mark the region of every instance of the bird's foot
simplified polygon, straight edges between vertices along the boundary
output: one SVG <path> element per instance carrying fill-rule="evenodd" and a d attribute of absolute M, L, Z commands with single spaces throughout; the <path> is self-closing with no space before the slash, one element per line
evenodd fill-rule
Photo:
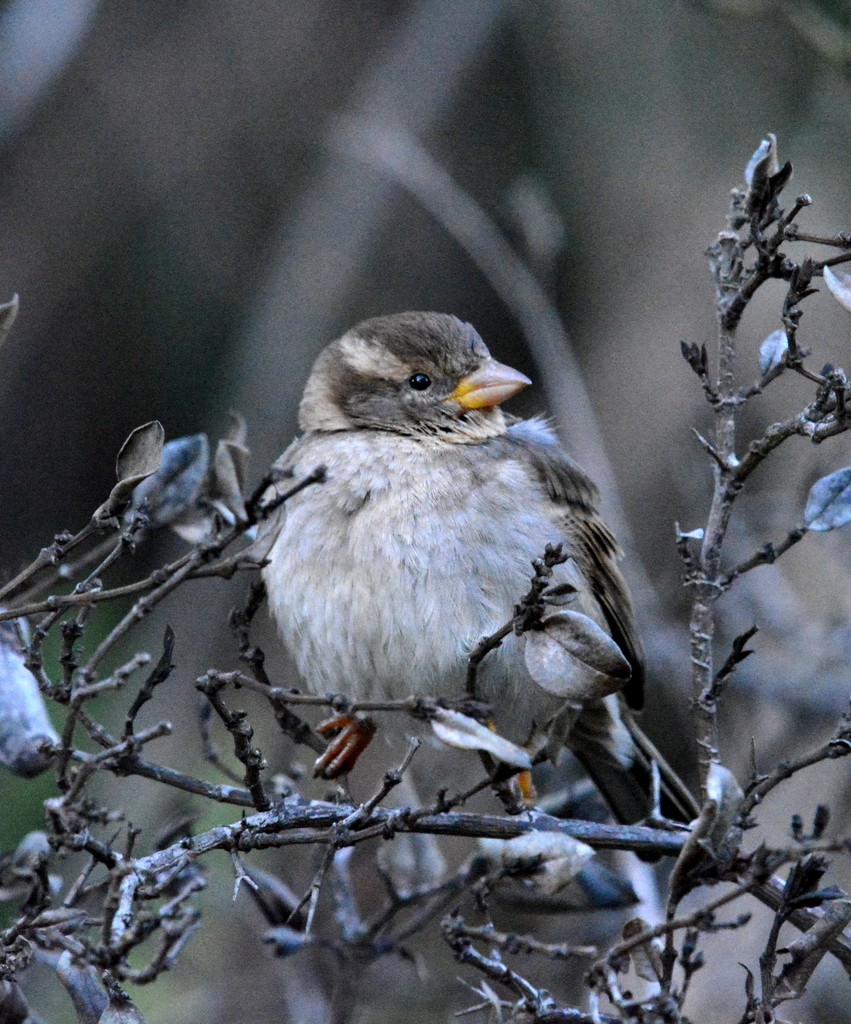
<path fill-rule="evenodd" d="M 364 716 L 356 716 L 348 714 L 338 714 L 318 724 L 316 730 L 319 734 L 330 739 L 329 745 L 324 752 L 316 761 L 314 767 L 314 777 L 321 777 L 329 780 L 337 778 L 350 772 L 371 741 L 376 731 L 376 726 L 372 719 Z"/>
<path fill-rule="evenodd" d="M 534 808 L 537 802 L 537 793 L 532 776 L 531 770 L 524 770 L 517 775 L 513 781 L 518 793 L 520 799 L 527 810 Z"/>

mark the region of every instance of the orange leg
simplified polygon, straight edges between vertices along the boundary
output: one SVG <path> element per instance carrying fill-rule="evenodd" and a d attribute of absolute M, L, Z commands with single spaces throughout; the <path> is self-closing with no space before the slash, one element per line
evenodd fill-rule
<path fill-rule="evenodd" d="M 314 767 L 314 776 L 330 780 L 349 773 L 371 741 L 376 731 L 375 723 L 367 717 L 358 717 L 346 714 L 339 714 L 320 723 L 317 727 L 317 732 L 331 740 L 325 751 L 317 760 Z"/>
<path fill-rule="evenodd" d="M 537 799 L 537 795 L 533 780 L 531 771 L 525 770 L 516 775 L 514 780 L 518 791 L 525 807 L 531 809 L 536 805 Z"/>

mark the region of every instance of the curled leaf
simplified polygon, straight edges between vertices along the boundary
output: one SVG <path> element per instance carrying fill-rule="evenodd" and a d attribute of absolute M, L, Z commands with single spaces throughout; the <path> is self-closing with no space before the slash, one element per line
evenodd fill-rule
<path fill-rule="evenodd" d="M 201 433 L 175 439 L 165 444 L 159 469 L 137 486 L 133 495 L 133 504 L 137 507 L 146 502 L 151 527 L 160 527 L 171 524 L 193 510 L 202 489 L 210 463 L 209 444 L 206 434 Z"/>
<path fill-rule="evenodd" d="M 759 372 L 764 375 L 785 361 L 788 349 L 788 340 L 785 330 L 776 330 L 765 339 L 759 349 Z"/>
<path fill-rule="evenodd" d="M 116 462 L 116 471 L 117 483 L 113 488 L 107 500 L 97 511 L 97 516 L 113 516 L 129 500 L 134 489 L 145 479 L 156 472 L 160 465 L 164 444 L 164 429 L 156 419 L 134 429 L 125 441 L 118 454 Z"/>
<path fill-rule="evenodd" d="M 804 524 L 810 530 L 824 532 L 843 526 L 851 519 L 851 467 L 846 467 L 822 478 L 815 483 L 810 490 L 804 513 Z"/>
<path fill-rule="evenodd" d="M 835 272 L 828 266 L 823 267 L 823 274 L 824 280 L 828 288 L 831 293 L 844 309 L 851 311 L 851 274 L 841 272 Z"/>
<path fill-rule="evenodd" d="M 613 639 L 592 619 L 581 613 L 569 610 L 562 610 L 543 618 L 543 629 L 526 633 L 525 660 L 527 669 L 535 682 L 549 692 L 577 701 L 598 699 L 620 690 L 631 674 L 631 666 Z"/>
<path fill-rule="evenodd" d="M 59 737 L 49 720 L 42 696 L 34 678 L 26 666 L 14 628 L 10 622 L 1 622 L 0 627 L 0 763 L 18 776 L 31 778 L 46 770 L 51 765 L 51 758 L 45 747 L 59 743 Z"/>
<path fill-rule="evenodd" d="M 531 758 L 526 751 L 470 717 L 452 709 L 437 707 L 429 720 L 437 738 L 447 745 L 459 749 L 486 751 L 504 763 L 523 769 L 530 769 L 532 765 Z"/>
<path fill-rule="evenodd" d="M 482 840 L 480 844 L 487 856 L 513 873 L 523 875 L 538 890 L 548 895 L 558 892 L 574 879 L 594 853 L 590 846 L 560 832 L 532 831 L 508 840 Z"/>

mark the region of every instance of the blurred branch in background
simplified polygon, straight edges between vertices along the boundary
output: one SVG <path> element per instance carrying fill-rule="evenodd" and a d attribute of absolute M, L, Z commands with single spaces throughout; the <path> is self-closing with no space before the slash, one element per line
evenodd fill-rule
<path fill-rule="evenodd" d="M 343 327 L 346 305 L 379 227 L 390 212 L 389 185 L 382 186 L 370 169 L 357 166 L 323 146 L 318 152 L 310 181 L 271 247 L 272 256 L 235 354 L 237 361 L 228 377 L 238 384 L 230 399 L 235 408 L 251 408 L 257 422 L 274 424 L 282 430 L 280 409 L 293 410 L 319 344 Z M 369 116 L 425 136 L 438 125 L 477 63 L 484 60 L 494 35 L 504 25 L 506 16 L 517 7 L 514 0 L 490 0 L 475 4 L 458 4 L 449 0 L 422 0 L 409 6 L 393 38 L 359 78 L 344 107 L 354 116 Z M 254 381 L 265 378 L 277 378 L 283 350 L 286 354 L 288 371 L 279 388 L 260 394 L 260 407 Z M 276 455 L 276 448 L 261 448 L 257 455 L 267 460 Z M 319 126 L 316 135 L 320 140 L 328 136 L 325 126 Z M 291 413 L 286 424 L 291 432 L 295 425 Z M 333 125 L 341 114 L 334 112 L 330 119 Z"/>
<path fill-rule="evenodd" d="M 0 139 L 7 139 L 13 133 L 24 128 L 49 90 L 66 67 L 75 57 L 97 11 L 100 0 L 13 0 L 5 6 L 0 19 Z"/>

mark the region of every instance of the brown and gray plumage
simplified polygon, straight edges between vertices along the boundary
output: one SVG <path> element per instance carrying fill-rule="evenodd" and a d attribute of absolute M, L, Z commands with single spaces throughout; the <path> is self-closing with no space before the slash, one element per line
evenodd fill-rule
<path fill-rule="evenodd" d="M 467 657 L 479 640 L 508 622 L 519 599 L 528 591 L 533 559 L 541 557 L 547 544 L 562 544 L 571 557 L 555 568 L 556 580 L 577 588 L 569 607 L 593 619 L 616 641 L 632 669 L 622 693 L 585 701 L 565 717 L 564 699 L 542 689 L 531 679 L 522 656 L 525 638 L 511 635 L 479 665 L 477 695 L 493 707 L 499 731 L 523 744 L 534 730 L 545 731 L 554 719 L 566 721 L 564 740 L 585 765 L 619 819 L 632 822 L 650 810 L 634 745 L 621 720 L 622 701 L 640 706 L 644 671 L 631 603 L 618 566 L 619 546 L 596 512 L 598 494 L 590 478 L 568 457 L 544 419 L 510 420 L 498 405 L 531 381 L 493 359 L 475 329 L 450 315 L 414 312 L 366 320 L 327 347 L 319 356 L 304 391 L 299 418 L 302 434 L 278 461 L 298 479 L 324 463 L 328 480 L 290 499 L 264 575 L 272 613 L 307 685 L 313 692 L 343 692 L 355 700 L 464 695 Z M 596 675 L 578 660 L 570 670 L 594 683 Z"/>

